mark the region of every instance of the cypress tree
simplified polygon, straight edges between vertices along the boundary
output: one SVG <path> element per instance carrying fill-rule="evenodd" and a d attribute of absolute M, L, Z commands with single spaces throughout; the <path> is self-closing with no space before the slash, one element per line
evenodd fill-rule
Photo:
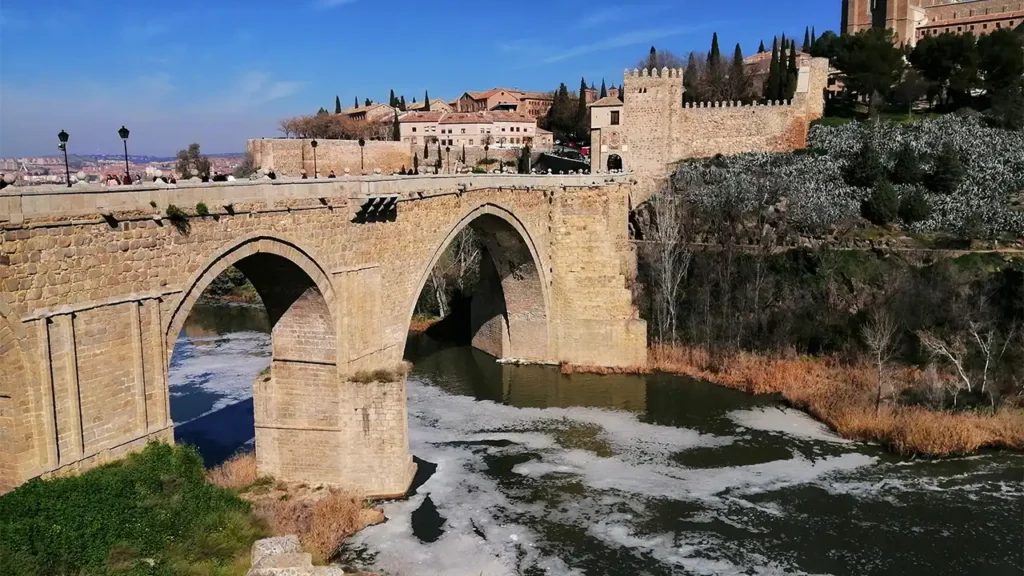
<path fill-rule="evenodd" d="M 797 87 L 798 79 L 797 56 L 797 51 L 795 41 L 792 41 L 789 56 L 786 77 L 786 90 L 783 96 L 785 99 L 790 100 L 794 97 Z"/>
<path fill-rule="evenodd" d="M 656 49 L 653 45 L 650 50 L 647 66 L 648 69 L 657 69 L 657 53 Z"/>
<path fill-rule="evenodd" d="M 694 103 L 700 101 L 702 97 L 699 90 L 699 86 L 700 80 L 697 59 L 695 53 L 691 53 L 688 60 L 687 66 L 684 72 L 683 82 L 684 88 L 684 102 Z"/>
<path fill-rule="evenodd" d="M 407 107 L 404 95 L 399 99 L 398 104 L 398 108 L 402 111 L 406 111 Z"/>
<path fill-rule="evenodd" d="M 425 137 L 424 152 L 424 160 L 430 159 L 429 158 L 429 137 L 427 137 L 426 139 Z"/>
<path fill-rule="evenodd" d="M 620 84 L 618 94 L 619 100 L 624 102 L 624 92 L 625 94 L 624 88 L 624 84 Z"/>
<path fill-rule="evenodd" d="M 393 89 L 390 91 L 389 106 L 393 107 L 397 107 L 397 103 L 398 103 Z"/>
<path fill-rule="evenodd" d="M 725 85 L 724 73 L 718 39 L 717 32 L 713 33 L 711 49 L 708 55 L 706 74 L 708 87 L 711 93 L 709 96 L 714 101 L 720 101 L 724 99 L 725 95 L 728 90 Z"/>
<path fill-rule="evenodd" d="M 765 85 L 764 98 L 768 101 L 772 101 L 777 99 L 779 90 L 778 57 L 779 57 L 778 40 L 776 37 L 773 41 L 772 57 L 767 80 Z"/>
<path fill-rule="evenodd" d="M 606 98 L 608 95 L 608 93 L 604 79 L 602 79 L 602 83 L 599 98 Z"/>
<path fill-rule="evenodd" d="M 466 162 L 466 158 L 465 143 L 463 143 L 461 159 L 461 161 L 464 165 Z"/>
<path fill-rule="evenodd" d="M 776 99 L 785 101 L 789 86 L 788 79 L 788 55 L 789 41 L 783 41 L 780 47 L 778 68 L 777 69 L 778 81 L 778 91 L 776 95 Z"/>
<path fill-rule="evenodd" d="M 733 60 L 729 76 L 729 99 L 735 101 L 746 101 L 749 90 L 749 85 L 744 65 L 744 60 L 741 47 L 738 42 L 735 47 Z"/>
<path fill-rule="evenodd" d="M 816 42 L 816 36 L 814 27 L 812 25 L 811 32 L 811 38 L 810 36 L 811 46 L 813 46 Z"/>
<path fill-rule="evenodd" d="M 340 114 L 342 110 L 342 109 L 339 96 L 336 96 L 335 107 L 335 114 Z"/>
<path fill-rule="evenodd" d="M 810 32 L 809 28 L 805 27 L 805 33 L 803 42 L 802 51 L 807 52 L 810 50 L 811 43 L 810 36 Z"/>
<path fill-rule="evenodd" d="M 762 39 L 761 40 L 758 51 L 759 54 L 762 53 L 766 52 L 766 49 Z"/>
<path fill-rule="evenodd" d="M 364 103 L 366 107 L 368 107 L 372 105 L 373 103 L 371 99 L 367 98 L 366 98 Z"/>
<path fill-rule="evenodd" d="M 354 107 L 357 108 L 359 107 L 359 102 L 358 97 L 355 97 L 355 100 Z"/>
<path fill-rule="evenodd" d="M 424 106 L 423 110 L 427 112 L 431 111 L 430 105 L 429 92 L 425 90 L 425 95 Z"/>
<path fill-rule="evenodd" d="M 588 111 L 586 99 L 586 93 L 587 87 L 584 79 L 581 78 L 581 84 L 574 125 L 574 131 L 578 141 L 583 142 L 586 138 L 587 115 Z"/>
<path fill-rule="evenodd" d="M 417 174 L 418 176 L 419 159 L 418 154 L 414 153 L 413 166 L 413 174 Z"/>
<path fill-rule="evenodd" d="M 392 139 L 397 142 L 397 141 L 401 141 L 400 123 L 399 120 L 398 112 L 399 111 L 395 110 L 394 115 L 392 133 Z"/>

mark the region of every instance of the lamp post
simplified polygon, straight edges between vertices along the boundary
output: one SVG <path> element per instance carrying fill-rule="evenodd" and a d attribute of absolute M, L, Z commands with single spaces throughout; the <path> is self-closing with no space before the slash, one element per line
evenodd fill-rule
<path fill-rule="evenodd" d="M 312 148 L 313 153 L 314 165 L 314 179 L 317 179 L 318 177 L 317 160 L 316 151 L 318 144 L 317 140 L 313 139 L 310 144 Z"/>
<path fill-rule="evenodd" d="M 118 131 L 118 133 L 123 142 L 124 148 L 125 167 L 127 180 L 128 184 L 132 182 L 129 167 L 128 157 L 127 150 L 127 140 L 129 137 L 130 131 L 123 125 Z"/>
<path fill-rule="evenodd" d="M 448 173 L 451 174 L 450 153 L 451 148 L 449 144 L 445 149 L 447 157 L 448 169 Z"/>
<path fill-rule="evenodd" d="M 360 147 L 361 165 L 361 172 L 365 172 L 364 155 L 365 139 L 360 136 L 358 143 Z"/>
<path fill-rule="evenodd" d="M 66 180 L 68 188 L 72 186 L 70 179 L 69 165 L 66 147 L 69 138 L 69 134 L 65 130 L 61 130 L 58 136 L 60 142 L 58 148 L 64 152 L 64 156 L 66 173 Z"/>

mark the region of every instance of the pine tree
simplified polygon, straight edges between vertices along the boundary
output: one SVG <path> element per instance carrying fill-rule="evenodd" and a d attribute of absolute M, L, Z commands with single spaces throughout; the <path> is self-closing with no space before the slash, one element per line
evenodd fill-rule
<path fill-rule="evenodd" d="M 397 109 L 395 110 L 394 115 L 392 131 L 392 139 L 397 142 L 397 141 L 401 141 L 401 135 L 399 118 Z"/>
<path fill-rule="evenodd" d="M 606 98 L 608 95 L 608 93 L 604 79 L 602 79 L 602 83 L 599 98 Z"/>
<path fill-rule="evenodd" d="M 729 75 L 729 99 L 733 101 L 746 101 L 748 96 L 749 88 L 749 83 L 744 65 L 744 60 L 741 47 L 738 42 L 735 47 L 732 65 Z"/>
<path fill-rule="evenodd" d="M 656 49 L 653 45 L 650 50 L 647 66 L 647 68 L 652 70 L 657 68 L 657 53 Z"/>
<path fill-rule="evenodd" d="M 803 52 L 809 52 L 811 44 L 810 36 L 810 32 L 809 28 L 805 27 L 805 32 L 802 49 Z"/>
<path fill-rule="evenodd" d="M 762 53 L 766 52 L 766 49 L 764 45 L 763 40 L 761 40 L 758 51 L 759 54 Z"/>
<path fill-rule="evenodd" d="M 431 111 L 430 105 L 429 92 L 425 90 L 425 97 L 423 110 L 427 112 Z"/>
<path fill-rule="evenodd" d="M 393 88 L 390 92 L 389 105 L 389 106 L 393 107 L 397 107 L 398 102 L 395 95 Z"/>
<path fill-rule="evenodd" d="M 772 57 L 767 80 L 765 85 L 764 98 L 770 102 L 777 99 L 779 91 L 779 49 L 778 40 L 776 37 L 773 41 Z"/>
<path fill-rule="evenodd" d="M 335 107 L 335 114 L 340 114 L 342 110 L 341 104 L 339 96 L 336 96 Z"/>

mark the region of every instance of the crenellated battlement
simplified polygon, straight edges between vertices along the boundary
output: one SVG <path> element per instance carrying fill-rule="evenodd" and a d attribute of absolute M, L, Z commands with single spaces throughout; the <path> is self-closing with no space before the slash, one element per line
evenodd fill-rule
<path fill-rule="evenodd" d="M 760 108 L 789 107 L 794 105 L 795 99 L 779 100 L 763 102 L 754 101 L 750 103 L 735 101 L 697 102 L 687 102 L 683 104 L 682 108 L 687 109 L 709 109 L 732 108 Z"/>
<path fill-rule="evenodd" d="M 651 69 L 646 68 L 642 69 L 626 69 L 624 75 L 626 79 L 642 77 L 663 78 L 682 78 L 684 71 L 682 68 L 672 69 L 666 67 L 660 70 L 655 68 Z"/>

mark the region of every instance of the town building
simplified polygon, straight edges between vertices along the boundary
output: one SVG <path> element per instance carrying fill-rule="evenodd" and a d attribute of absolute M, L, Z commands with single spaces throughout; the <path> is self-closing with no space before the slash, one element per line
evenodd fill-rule
<path fill-rule="evenodd" d="M 453 105 L 441 99 L 431 99 L 430 104 L 431 111 L 451 112 L 454 111 Z M 406 111 L 424 111 L 425 103 L 423 102 L 415 102 L 406 106 Z"/>
<path fill-rule="evenodd" d="M 372 104 L 368 106 L 349 107 L 342 110 L 341 114 L 345 115 L 354 120 L 365 121 L 372 123 L 388 121 L 392 121 L 396 110 L 390 106 L 385 104 Z"/>
<path fill-rule="evenodd" d="M 1024 21 L 1024 0 L 978 0 L 968 1 L 946 0 L 842 0 L 842 30 L 849 35 L 870 28 L 885 28 L 894 30 L 897 42 L 912 46 L 924 36 L 946 33 L 971 33 L 977 36 L 987 34 L 1002 28 L 1019 29 Z"/>
<path fill-rule="evenodd" d="M 529 116 L 535 120 L 546 115 L 553 101 L 552 93 L 522 91 L 514 89 L 495 88 L 484 92 L 466 92 L 454 102 L 454 111 L 459 112 L 501 111 L 510 112 L 515 112 Z"/>
<path fill-rule="evenodd" d="M 591 130 L 591 166 L 599 172 L 620 170 L 624 169 L 623 154 L 629 151 L 625 138 L 624 113 L 626 104 L 617 97 L 609 96 L 598 100 L 589 105 Z"/>
<path fill-rule="evenodd" d="M 521 113 L 500 111 L 450 112 L 430 111 L 432 112 L 408 112 L 399 117 L 401 142 L 417 145 L 438 143 L 443 146 L 467 146 L 520 147 L 528 145 L 541 148 L 551 148 L 551 133 L 538 128 L 535 119 Z"/>

